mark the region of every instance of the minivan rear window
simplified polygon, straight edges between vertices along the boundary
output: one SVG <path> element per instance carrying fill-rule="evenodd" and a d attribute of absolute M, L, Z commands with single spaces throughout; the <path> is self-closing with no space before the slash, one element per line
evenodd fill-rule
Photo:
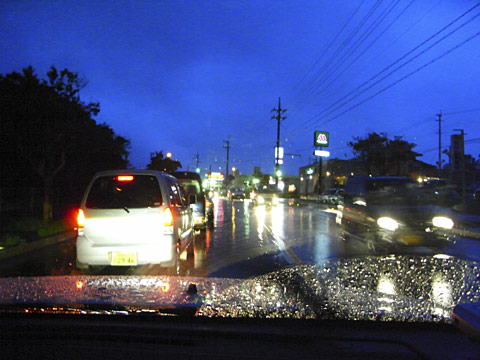
<path fill-rule="evenodd" d="M 187 193 L 193 194 L 197 194 L 201 193 L 201 187 L 199 181 L 195 179 L 186 179 L 180 178 L 179 181 L 181 182 Z"/>
<path fill-rule="evenodd" d="M 163 201 L 159 184 L 156 177 L 147 175 L 135 175 L 127 177 L 123 176 L 113 175 L 111 176 L 105 176 L 97 178 L 93 184 L 86 199 L 86 207 L 94 209 L 109 209 L 132 208 L 137 208 L 158 207 L 162 205 Z"/>

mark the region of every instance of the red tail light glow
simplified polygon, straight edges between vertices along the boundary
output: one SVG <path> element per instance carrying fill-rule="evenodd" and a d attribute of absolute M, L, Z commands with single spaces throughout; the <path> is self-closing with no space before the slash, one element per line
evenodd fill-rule
<path fill-rule="evenodd" d="M 85 215 L 83 210 L 81 209 L 79 209 L 77 217 L 77 226 L 80 227 L 84 227 L 85 221 Z"/>
<path fill-rule="evenodd" d="M 124 182 L 129 182 L 134 180 L 134 176 L 130 175 L 121 175 L 117 176 L 117 181 Z"/>
<path fill-rule="evenodd" d="M 84 211 L 81 209 L 79 209 L 77 217 L 77 227 L 78 235 L 83 236 L 84 234 L 85 216 Z"/>
<path fill-rule="evenodd" d="M 173 226 L 173 215 L 172 210 L 168 207 L 164 209 L 163 218 L 164 226 Z"/>

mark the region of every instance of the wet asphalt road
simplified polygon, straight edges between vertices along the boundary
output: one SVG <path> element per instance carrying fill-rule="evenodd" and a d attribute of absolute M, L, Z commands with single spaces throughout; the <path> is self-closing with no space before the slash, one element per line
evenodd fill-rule
<path fill-rule="evenodd" d="M 292 200 L 285 200 L 276 206 L 255 206 L 249 201 L 229 201 L 219 198 L 215 202 L 215 217 L 213 229 L 197 233 L 195 239 L 194 259 L 185 259 L 181 261 L 180 276 L 206 276 L 244 278 L 262 274 L 290 265 L 309 263 L 321 264 L 326 259 L 374 254 L 364 242 L 355 240 L 345 241 L 339 237 L 335 214 L 324 206 L 302 205 Z M 81 274 L 75 266 L 75 238 L 60 243 L 53 245 L 3 261 L 0 265 L 0 276 L 29 276 L 68 275 Z M 480 241 L 463 239 L 447 247 L 434 249 L 422 247 L 408 248 L 408 253 L 446 253 L 480 260 Z M 98 274 L 133 275 L 163 275 L 167 273 L 164 268 L 153 265 L 136 267 L 106 267 L 99 270 Z M 377 254 L 383 250 L 376 249 Z"/>

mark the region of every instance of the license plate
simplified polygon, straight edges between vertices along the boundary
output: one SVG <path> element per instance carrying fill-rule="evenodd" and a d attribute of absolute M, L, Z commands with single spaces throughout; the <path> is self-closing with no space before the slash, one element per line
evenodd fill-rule
<path fill-rule="evenodd" d="M 111 265 L 116 266 L 127 266 L 136 265 L 137 263 L 137 253 L 134 252 L 130 253 L 117 252 L 113 252 L 111 255 Z"/>
<path fill-rule="evenodd" d="M 422 240 L 422 237 L 418 235 L 408 234 L 410 235 L 401 235 L 400 237 L 400 241 L 405 244 L 410 245 L 416 245 L 421 244 Z"/>

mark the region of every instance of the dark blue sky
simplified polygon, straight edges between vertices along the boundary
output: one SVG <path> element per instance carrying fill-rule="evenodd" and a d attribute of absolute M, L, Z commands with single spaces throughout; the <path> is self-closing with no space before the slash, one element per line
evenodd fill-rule
<path fill-rule="evenodd" d="M 108 123 L 117 133 L 131 140 L 131 162 L 136 167 L 146 166 L 151 151 L 170 151 L 184 166 L 193 169 L 195 153 L 200 153 L 201 168 L 224 169 L 226 156 L 223 140 L 230 139 L 230 163 L 244 173 L 251 173 L 257 164 L 265 173 L 273 170 L 276 124 L 270 113 L 281 95 L 287 118 L 282 124 L 281 141 L 286 153 L 302 155 L 285 159 L 284 172 L 297 175 L 299 166 L 307 164 L 312 156 L 313 130 L 330 131 L 332 157 L 352 156 L 347 143 L 354 136 L 364 136 L 369 132 L 385 132 L 391 137 L 398 135 L 418 144 L 415 150 L 425 155 L 421 159 L 433 164 L 438 158 L 438 125 L 435 114 L 443 112 L 443 144 L 448 146 L 453 129 L 464 129 L 466 133 L 466 154 L 480 155 L 480 100 L 480 35 L 480 5 L 393 66 L 388 67 L 478 3 L 466 0 L 312 1 L 47 1 L 6 1 L 0 2 L 0 73 L 4 74 L 31 65 L 42 78 L 51 65 L 77 72 L 89 81 L 81 95 L 84 101 L 99 101 L 102 107 L 96 121 Z M 384 69 L 388 69 L 344 100 L 357 96 L 348 103 L 332 105 Z"/>

